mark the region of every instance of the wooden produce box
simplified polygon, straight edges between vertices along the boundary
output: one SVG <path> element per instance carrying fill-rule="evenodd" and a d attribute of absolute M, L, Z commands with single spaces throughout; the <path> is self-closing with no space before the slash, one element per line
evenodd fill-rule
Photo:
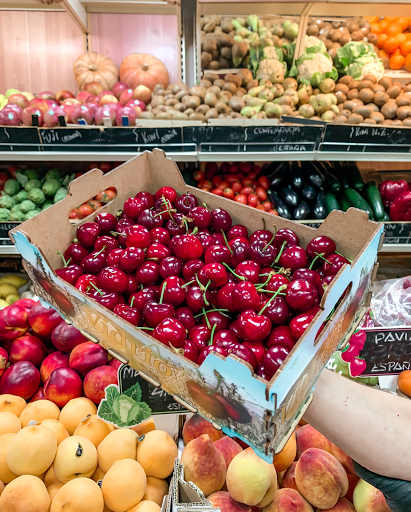
<path fill-rule="evenodd" d="M 37 294 L 59 311 L 68 322 L 72 323 L 93 341 L 100 344 L 120 360 L 139 370 L 142 377 L 173 395 L 174 399 L 193 412 L 198 412 L 230 436 L 237 436 L 252 446 L 257 453 L 268 461 L 272 461 L 275 450 L 279 451 L 303 412 L 317 379 L 330 357 L 349 334 L 368 302 L 368 295 L 376 263 L 377 253 L 383 242 L 383 225 L 369 221 L 366 212 L 350 208 L 346 213 L 335 211 L 316 229 L 263 212 L 185 185 L 177 165 L 157 149 L 152 153 L 147 152 L 104 175 L 100 170 L 96 169 L 73 181 L 69 187 L 69 194 L 66 198 L 13 229 L 10 236 L 25 260 L 25 266 L 36 287 Z M 115 213 L 122 208 L 125 200 L 143 189 L 154 193 L 159 187 L 168 185 L 181 192 L 188 191 L 198 198 L 199 204 L 206 203 L 212 209 L 219 207 L 229 212 L 234 224 L 243 223 L 251 232 L 264 227 L 289 228 L 295 231 L 303 248 L 317 235 L 328 235 L 335 240 L 338 251 L 353 261 L 352 265 L 344 265 L 322 299 L 321 308 L 304 335 L 295 346 L 283 365 L 270 382 L 254 375 L 247 363 L 231 355 L 227 359 L 211 353 L 200 367 L 154 339 L 145 332 L 136 328 L 56 276 L 54 269 L 62 265 L 57 251 L 63 252 L 75 236 L 76 226 L 71 225 L 68 218 L 70 211 L 108 187 L 116 187 L 117 197 L 100 211 Z M 220 382 L 218 394 L 223 397 L 227 411 L 221 415 L 221 402 L 212 394 Z M 333 311 L 332 317 L 318 336 L 318 331 Z M 334 307 L 345 292 L 345 297 L 333 313 Z M 81 222 L 89 222 L 94 217 L 90 216 Z"/>

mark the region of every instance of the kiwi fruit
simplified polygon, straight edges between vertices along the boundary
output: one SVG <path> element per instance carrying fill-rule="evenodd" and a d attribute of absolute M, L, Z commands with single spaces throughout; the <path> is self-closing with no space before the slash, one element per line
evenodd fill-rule
<path fill-rule="evenodd" d="M 377 124 L 376 120 L 371 118 L 368 118 L 364 119 L 364 124 Z"/>
<path fill-rule="evenodd" d="M 209 65 L 208 68 L 211 70 L 216 70 L 220 69 L 220 65 L 218 61 L 213 60 Z"/>
<path fill-rule="evenodd" d="M 218 98 L 221 93 L 221 89 L 218 87 L 214 85 L 207 89 L 207 93 L 213 93 Z"/>
<path fill-rule="evenodd" d="M 402 87 L 399 85 L 393 85 L 387 89 L 386 92 L 390 98 L 396 99 L 401 93 L 401 91 Z"/>
<path fill-rule="evenodd" d="M 351 100 L 348 100 L 343 104 L 344 110 L 349 110 L 351 113 L 357 105 Z"/>
<path fill-rule="evenodd" d="M 201 105 L 195 109 L 195 113 L 198 113 L 204 115 L 210 110 L 210 106 L 204 104 L 202 105 Z"/>
<path fill-rule="evenodd" d="M 374 93 L 371 88 L 364 88 L 359 91 L 358 98 L 362 100 L 365 104 L 370 103 L 373 101 L 374 97 Z"/>
<path fill-rule="evenodd" d="M 407 94 L 400 94 L 396 99 L 396 103 L 398 107 L 410 106 L 411 104 L 411 96 Z"/>
<path fill-rule="evenodd" d="M 209 67 L 209 66 L 212 61 L 212 56 L 210 53 L 203 51 L 201 54 L 201 65 L 202 69 Z"/>
<path fill-rule="evenodd" d="M 204 79 L 200 80 L 200 81 L 198 85 L 207 89 L 212 86 L 212 83 L 209 81 L 205 79 Z"/>
<path fill-rule="evenodd" d="M 411 127 L 411 119 L 408 118 L 403 120 L 403 125 L 407 127 Z"/>
<path fill-rule="evenodd" d="M 215 106 L 217 102 L 217 96 L 211 92 L 207 92 L 207 93 L 204 98 L 204 104 L 210 107 L 215 107 Z M 199 106 L 198 104 L 197 108 Z"/>
<path fill-rule="evenodd" d="M 194 109 L 190 108 L 186 110 L 185 109 L 184 114 L 187 114 L 185 115 L 190 116 L 193 112 L 194 114 Z"/>
<path fill-rule="evenodd" d="M 161 112 L 161 113 L 156 115 L 155 119 L 160 120 L 171 120 L 172 116 L 172 114 L 168 112 Z"/>
<path fill-rule="evenodd" d="M 383 105 L 387 103 L 390 98 L 386 92 L 376 92 L 374 96 L 374 102 L 378 107 L 382 107 Z"/>
<path fill-rule="evenodd" d="M 351 21 L 348 25 L 348 28 L 351 33 L 352 33 L 359 30 L 360 28 L 359 24 L 356 22 L 355 21 Z"/>
<path fill-rule="evenodd" d="M 229 82 L 227 82 L 223 87 L 223 91 L 226 91 L 232 93 L 230 94 L 235 94 L 236 90 L 237 92 L 237 87 L 235 83 Z"/>
<path fill-rule="evenodd" d="M 218 102 L 220 102 L 227 105 L 229 104 L 229 100 L 232 96 L 231 93 L 230 93 L 226 91 L 222 91 L 219 98 L 218 97 Z"/>
<path fill-rule="evenodd" d="M 392 85 L 392 79 L 389 77 L 387 76 L 383 76 L 378 82 L 378 84 L 382 85 L 385 89 L 387 91 Z"/>
<path fill-rule="evenodd" d="M 206 112 L 205 116 L 206 120 L 213 119 L 219 118 L 218 117 L 218 112 L 216 108 L 212 108 Z"/>
<path fill-rule="evenodd" d="M 233 111 L 237 112 L 241 112 L 241 110 L 245 107 L 245 103 L 243 99 L 235 96 L 233 96 L 229 101 L 229 106 Z"/>
<path fill-rule="evenodd" d="M 349 90 L 348 86 L 346 84 L 338 83 L 335 88 L 335 93 L 340 91 L 344 93 L 346 95 L 348 94 Z"/>
<path fill-rule="evenodd" d="M 185 111 L 187 107 L 186 106 L 184 103 L 179 103 L 175 105 L 174 104 L 174 109 L 183 112 Z"/>
<path fill-rule="evenodd" d="M 350 100 L 354 99 L 359 97 L 359 90 L 356 88 L 352 88 L 347 95 L 347 99 Z"/>
<path fill-rule="evenodd" d="M 351 34 L 348 32 L 344 32 L 341 37 L 339 41 L 339 43 L 342 45 L 340 46 L 344 46 L 352 40 Z"/>
<path fill-rule="evenodd" d="M 392 122 L 392 126 L 403 126 L 403 122 L 401 120 L 397 119 L 396 119 Z"/>
<path fill-rule="evenodd" d="M 374 103 L 369 103 L 367 106 L 371 108 L 373 112 L 379 112 L 380 110 L 378 106 Z"/>
<path fill-rule="evenodd" d="M 391 119 L 387 119 L 381 124 L 386 125 L 393 125 L 393 121 Z"/>
<path fill-rule="evenodd" d="M 357 125 L 363 122 L 364 120 L 364 119 L 361 115 L 352 113 L 347 119 L 347 123 Z"/>
<path fill-rule="evenodd" d="M 338 124 L 346 124 L 347 122 L 347 117 L 343 115 L 338 115 L 333 121 L 333 123 Z"/>
<path fill-rule="evenodd" d="M 253 76 L 252 72 L 248 69 L 241 69 L 237 74 L 236 76 L 242 79 L 241 87 L 246 87 L 249 82 L 253 81 Z"/>
<path fill-rule="evenodd" d="M 151 112 L 144 111 L 139 114 L 139 119 L 155 119 L 155 115 Z"/>
<path fill-rule="evenodd" d="M 343 46 L 338 42 L 334 42 L 328 51 L 328 53 L 333 60 L 335 58 L 337 54 L 337 50 Z"/>
<path fill-rule="evenodd" d="M 211 73 L 208 72 L 203 75 L 203 79 L 206 80 L 210 81 L 213 84 L 215 80 L 219 79 L 219 75 L 212 73 Z"/>
<path fill-rule="evenodd" d="M 345 117 L 349 117 L 351 114 L 352 113 L 351 110 L 346 109 L 342 109 L 340 112 L 340 116 L 341 115 Z"/>
<path fill-rule="evenodd" d="M 364 118 L 369 118 L 373 112 L 372 111 L 368 106 L 356 106 L 353 111 L 353 114 L 358 114 L 362 116 Z"/>
<path fill-rule="evenodd" d="M 359 86 L 361 82 L 357 80 L 352 80 L 348 85 L 348 86 L 350 90 L 353 89 L 358 89 Z"/>
<path fill-rule="evenodd" d="M 379 92 L 385 92 L 385 88 L 382 85 L 378 84 L 374 84 L 371 89 L 373 90 L 374 94 L 378 93 Z"/>
<path fill-rule="evenodd" d="M 246 86 L 246 90 L 248 91 L 254 87 L 257 87 L 258 85 L 258 80 L 254 79 L 250 81 L 249 81 Z"/>
<path fill-rule="evenodd" d="M 174 106 L 180 102 L 175 98 L 171 98 L 169 99 L 165 102 L 166 106 Z"/>
<path fill-rule="evenodd" d="M 224 89 L 223 88 L 226 83 L 225 81 L 219 78 L 220 79 L 215 80 L 213 83 L 213 85 L 219 87 L 220 89 Z"/>
<path fill-rule="evenodd" d="M 364 79 L 364 80 L 361 81 L 358 87 L 359 91 L 360 90 L 367 88 L 371 88 L 374 85 L 373 82 L 369 81 Z"/>
<path fill-rule="evenodd" d="M 411 93 L 411 84 L 407 84 L 404 88 L 403 92 L 406 93 Z"/>
<path fill-rule="evenodd" d="M 237 87 L 241 87 L 242 85 L 243 80 L 242 79 L 240 76 L 229 73 L 225 75 L 224 79 L 226 82 L 235 84 Z"/>
<path fill-rule="evenodd" d="M 364 35 L 362 31 L 360 30 L 358 30 L 353 32 L 352 31 L 351 36 L 353 41 L 362 41 L 364 39 Z"/>
<path fill-rule="evenodd" d="M 331 37 L 332 42 L 339 42 L 343 34 L 340 30 L 332 30 L 330 39 Z"/>
<path fill-rule="evenodd" d="M 375 120 L 377 124 L 379 124 L 383 123 L 385 119 L 383 115 L 379 112 L 373 112 L 370 117 L 370 118 Z"/>
<path fill-rule="evenodd" d="M 351 83 L 352 81 L 353 83 L 353 78 L 351 76 L 347 75 L 340 78 L 339 83 L 342 84 L 340 83 L 347 85 L 349 87 Z"/>
<path fill-rule="evenodd" d="M 411 118 L 411 110 L 410 106 L 406 105 L 408 106 L 400 106 L 397 110 L 396 114 L 398 119 L 402 121 L 405 119 L 410 118 Z"/>
<path fill-rule="evenodd" d="M 164 105 L 166 102 L 164 97 L 162 96 L 154 96 L 151 101 L 151 104 L 154 109 L 160 105 Z"/>
<path fill-rule="evenodd" d="M 200 121 L 204 123 L 206 119 L 205 118 L 204 114 L 196 113 L 197 112 L 190 114 L 188 118 L 191 121 Z"/>
<path fill-rule="evenodd" d="M 386 104 L 382 106 L 380 112 L 384 115 L 385 119 L 395 119 L 398 108 L 395 102 L 387 102 Z"/>
<path fill-rule="evenodd" d="M 307 30 L 306 32 L 308 36 L 317 36 L 319 33 L 319 29 L 318 25 L 314 24 L 307 26 Z"/>
<path fill-rule="evenodd" d="M 367 37 L 369 43 L 376 45 L 378 42 L 378 35 L 373 33 L 369 33 Z"/>
<path fill-rule="evenodd" d="M 344 93 L 340 90 L 341 91 L 337 91 L 334 93 L 337 99 L 337 105 L 343 103 L 347 100 L 347 97 L 345 93 Z"/>

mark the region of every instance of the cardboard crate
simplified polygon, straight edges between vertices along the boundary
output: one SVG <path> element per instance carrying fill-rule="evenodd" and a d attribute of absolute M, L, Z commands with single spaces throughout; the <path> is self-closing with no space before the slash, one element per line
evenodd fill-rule
<path fill-rule="evenodd" d="M 96 169 L 73 181 L 66 198 L 11 231 L 11 237 L 25 260 L 25 266 L 36 287 L 37 294 L 58 310 L 67 321 L 72 323 L 94 342 L 99 343 L 117 358 L 140 371 L 141 376 L 172 395 L 175 400 L 194 412 L 198 412 L 230 436 L 237 436 L 252 446 L 259 455 L 271 462 L 275 451 L 281 449 L 307 404 L 316 381 L 332 354 L 350 333 L 363 309 L 368 303 L 368 295 L 376 263 L 377 253 L 383 242 L 383 228 L 381 224 L 369 221 L 366 212 L 350 208 L 346 213 L 333 211 L 317 230 L 211 194 L 186 185 L 175 163 L 165 157 L 163 151 L 155 150 L 153 154 L 148 152 L 104 175 Z M 224 358 L 214 354 L 209 355 L 200 367 L 133 326 L 56 276 L 53 270 L 63 265 L 57 251 L 64 251 L 75 235 L 76 227 L 70 224 L 68 217 L 71 210 L 110 186 L 116 187 L 118 194 L 112 202 L 104 206 L 103 210 L 114 214 L 123 207 L 125 199 L 142 190 L 153 192 L 166 184 L 182 192 L 188 191 L 196 195 L 200 203 L 206 203 L 211 208 L 221 207 L 229 212 L 235 224 L 245 224 L 250 232 L 266 227 L 289 228 L 295 231 L 303 248 L 317 235 L 328 235 L 336 241 L 338 251 L 353 261 L 352 265 L 345 265 L 322 298 L 321 309 L 304 335 L 295 346 L 282 366 L 269 383 L 258 376 L 254 376 L 248 364 L 234 356 Z M 344 292 L 344 298 L 318 337 L 317 334 Z M 218 395 L 208 394 L 218 386 Z M 91 216 L 81 222 L 93 220 Z M 224 404 L 223 411 L 218 397 Z"/>

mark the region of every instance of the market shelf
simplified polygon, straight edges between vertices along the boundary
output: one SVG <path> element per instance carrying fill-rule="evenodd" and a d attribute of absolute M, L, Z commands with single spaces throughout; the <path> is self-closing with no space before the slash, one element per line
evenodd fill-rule
<path fill-rule="evenodd" d="M 124 162 L 142 154 L 135 152 L 79 152 L 78 151 L 72 152 L 42 152 L 10 152 L 4 151 L 0 153 L 0 161 L 36 161 L 40 162 L 51 161 L 70 161 L 74 162 L 81 161 L 107 161 Z M 197 152 L 193 151 L 191 152 L 167 152 L 167 157 L 177 162 L 190 162 L 197 161 Z"/>
<path fill-rule="evenodd" d="M 286 161 L 290 160 L 301 161 L 311 161 L 316 159 L 316 152 L 312 151 L 302 152 L 255 152 L 251 151 L 231 152 L 200 152 L 197 153 L 198 162 L 206 162 L 210 161 L 227 162 L 257 161 L 261 162 L 272 161 Z"/>

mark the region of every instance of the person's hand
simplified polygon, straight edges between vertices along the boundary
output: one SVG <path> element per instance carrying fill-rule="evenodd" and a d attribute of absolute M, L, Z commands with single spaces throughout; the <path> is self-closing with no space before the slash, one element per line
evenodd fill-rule
<path fill-rule="evenodd" d="M 411 512 L 411 482 L 407 481 L 390 478 L 378 475 L 368 470 L 354 461 L 353 460 L 355 470 L 358 476 L 365 481 L 382 492 L 384 494 L 387 504 L 393 512 Z"/>

